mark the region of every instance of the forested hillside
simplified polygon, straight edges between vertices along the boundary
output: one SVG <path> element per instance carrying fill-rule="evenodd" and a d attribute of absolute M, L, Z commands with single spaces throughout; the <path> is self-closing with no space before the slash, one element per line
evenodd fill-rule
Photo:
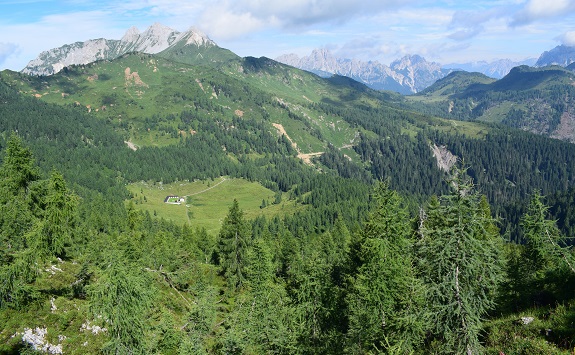
<path fill-rule="evenodd" d="M 400 195 L 381 182 L 374 188 L 370 212 L 362 226 L 351 231 L 339 216 L 328 232 L 289 231 L 282 219 L 247 221 L 237 200 L 232 202 L 218 235 L 212 239 L 204 232 L 158 220 L 132 209 L 101 204 L 97 216 L 89 215 L 81 199 L 68 188 L 60 173 L 53 171 L 46 180 L 34 164 L 34 157 L 15 134 L 8 141 L 2 165 L 2 255 L 0 301 L 2 352 L 97 353 L 220 353 L 240 352 L 261 353 L 419 352 L 476 353 L 501 351 L 507 353 L 569 353 L 573 346 L 573 330 L 569 323 L 574 311 L 572 302 L 575 271 L 572 251 L 562 246 L 562 237 L 554 222 L 546 218 L 547 208 L 538 194 L 534 195 L 520 223 L 527 242 L 524 246 L 503 243 L 485 198 L 476 192 L 464 170 L 452 169 L 452 192 L 429 201 L 416 220 L 411 220 Z M 112 223 L 102 225 L 102 218 L 110 218 Z"/>
<path fill-rule="evenodd" d="M 422 112 L 430 113 L 442 117 L 468 121 L 479 121 L 501 123 L 508 126 L 550 137 L 575 142 L 574 119 L 574 105 L 573 98 L 575 93 L 573 85 L 574 75 L 572 71 L 558 66 L 552 66 L 540 68 L 531 68 L 527 66 L 521 66 L 512 69 L 505 77 L 496 81 L 478 73 L 455 72 L 440 80 L 417 95 L 405 98 L 406 105 Z"/>
<path fill-rule="evenodd" d="M 512 129 L 482 123 L 451 121 L 406 110 L 390 96 L 344 78 L 323 79 L 264 58 L 243 58 L 218 67 L 185 64 L 155 56 L 134 53 L 117 59 L 69 68 L 51 77 L 35 77 L 4 71 L 0 79 L 1 218 L 0 352 L 105 353 L 409 353 L 568 353 L 574 348 L 574 257 L 570 246 L 575 145 Z M 170 213 L 150 209 L 148 200 L 168 187 L 181 188 L 197 183 L 206 185 L 199 193 L 216 192 L 210 205 L 190 193 L 185 199 L 185 224 L 162 218 Z M 255 207 L 233 195 L 216 194 L 229 179 L 269 195 Z M 213 232 L 202 228 L 194 212 L 204 208 L 224 214 Z M 434 152 L 440 151 L 457 164 L 440 168 Z"/>

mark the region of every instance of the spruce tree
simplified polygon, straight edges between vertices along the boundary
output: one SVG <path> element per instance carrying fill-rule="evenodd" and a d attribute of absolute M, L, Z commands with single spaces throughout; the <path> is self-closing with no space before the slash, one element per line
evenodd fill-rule
<path fill-rule="evenodd" d="M 244 219 L 243 212 L 239 207 L 238 201 L 235 198 L 224 220 L 219 234 L 218 253 L 218 258 L 222 271 L 228 282 L 228 286 L 233 290 L 241 287 L 245 280 L 246 255 L 245 255 L 251 236 L 250 226 Z"/>
<path fill-rule="evenodd" d="M 0 196 L 0 201 L 3 197 L 10 196 L 14 196 L 21 192 L 25 192 L 28 188 L 30 183 L 39 179 L 39 172 L 36 166 L 30 149 L 24 146 L 20 137 L 13 132 L 8 141 L 2 167 L 0 170 L 2 193 Z"/>
<path fill-rule="evenodd" d="M 246 259 L 249 265 L 245 270 L 246 280 L 244 290 L 237 295 L 233 310 L 226 321 L 227 332 L 224 343 L 227 347 L 231 344 L 242 349 L 242 353 L 293 353 L 296 349 L 296 324 L 294 316 L 294 309 L 288 297 L 283 283 L 275 278 L 274 268 L 271 251 L 263 237 L 257 237 L 246 252 Z"/>
<path fill-rule="evenodd" d="M 45 208 L 44 217 L 37 227 L 36 239 L 37 249 L 41 255 L 48 257 L 53 256 L 63 256 L 64 252 L 64 247 L 72 241 L 76 220 L 76 207 L 77 197 L 70 192 L 67 188 L 63 177 L 58 171 L 53 171 L 48 184 L 48 190 L 45 199 Z"/>
<path fill-rule="evenodd" d="M 347 300 L 349 311 L 349 329 L 348 334 L 349 350 L 353 352 L 390 351 L 396 350 L 405 353 L 413 351 L 423 337 L 423 323 L 419 317 L 423 298 L 422 286 L 415 277 L 412 254 L 411 229 L 408 215 L 397 192 L 390 190 L 387 183 L 379 183 L 375 193 L 376 208 L 371 214 L 360 236 L 361 243 L 358 258 L 360 265 L 352 282 Z"/>
<path fill-rule="evenodd" d="M 433 336 L 430 351 L 437 351 L 442 353 L 477 354 L 483 352 L 479 337 L 482 327 L 482 320 L 495 305 L 495 296 L 503 274 L 503 259 L 501 253 L 501 242 L 499 236 L 492 227 L 494 222 L 491 216 L 487 215 L 485 205 L 464 170 L 455 167 L 451 181 L 452 193 L 439 199 L 433 199 L 421 219 L 419 230 L 420 239 L 417 243 L 419 272 L 427 288 L 426 302 Z"/>
<path fill-rule="evenodd" d="M 39 174 L 30 150 L 23 145 L 22 141 L 16 134 L 12 134 L 8 140 L 0 172 L 0 308 L 9 307 L 20 308 L 33 299 L 31 284 L 38 274 L 37 269 L 38 254 L 31 242 L 32 236 L 35 230 L 33 226 L 38 223 L 42 213 L 41 205 L 36 212 L 33 204 L 37 196 L 32 196 L 30 186 L 39 179 Z"/>
<path fill-rule="evenodd" d="M 520 223 L 526 241 L 525 250 L 525 260 L 532 274 L 536 275 L 555 265 L 563 265 L 575 272 L 572 257 L 566 248 L 562 248 L 563 242 L 563 237 L 555 221 L 547 218 L 549 207 L 542 202 L 543 197 L 537 191 L 532 197 L 526 212 L 522 217 Z"/>

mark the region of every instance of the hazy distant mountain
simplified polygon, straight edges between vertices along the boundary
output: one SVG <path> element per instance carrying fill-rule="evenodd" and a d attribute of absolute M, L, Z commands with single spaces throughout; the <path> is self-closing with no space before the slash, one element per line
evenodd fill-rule
<path fill-rule="evenodd" d="M 279 62 L 312 72 L 324 77 L 328 77 L 335 74 L 349 77 L 377 90 L 387 90 L 396 91 L 403 94 L 411 94 L 416 93 L 424 89 L 449 73 L 449 69 L 442 69 L 440 63 L 428 62 L 422 57 L 415 55 L 408 55 L 393 62 L 388 66 L 377 61 L 364 61 L 353 59 L 336 58 L 328 49 L 316 49 L 308 56 L 300 57 L 295 54 L 286 54 L 275 59 Z"/>
<path fill-rule="evenodd" d="M 546 51 L 540 56 L 535 65 L 537 67 L 542 67 L 550 65 L 557 65 L 565 67 L 575 62 L 575 47 L 561 45 L 554 48 L 549 51 Z"/>
<path fill-rule="evenodd" d="M 457 69 L 469 72 L 479 72 L 492 78 L 501 79 L 510 72 L 512 68 L 522 65 L 534 66 L 536 59 L 531 58 L 523 61 L 517 62 L 506 59 L 497 60 L 490 62 L 484 61 L 480 61 L 464 63 L 453 63 L 444 65 L 441 67 L 448 69 Z"/>
<path fill-rule="evenodd" d="M 43 52 L 35 59 L 29 62 L 22 72 L 33 75 L 51 75 L 61 71 L 65 66 L 86 64 L 101 60 L 110 60 L 131 52 L 141 52 L 151 54 L 156 54 L 177 47 L 186 46 L 208 48 L 218 46 L 204 34 L 194 28 L 184 32 L 179 32 L 156 22 L 142 33 L 135 27 L 130 28 L 120 40 L 96 39 L 66 45 Z"/>

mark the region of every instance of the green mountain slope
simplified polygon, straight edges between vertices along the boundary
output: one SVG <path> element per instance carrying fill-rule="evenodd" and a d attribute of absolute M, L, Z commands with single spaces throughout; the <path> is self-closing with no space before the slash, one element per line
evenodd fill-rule
<path fill-rule="evenodd" d="M 405 98 L 409 106 L 444 117 L 462 120 L 472 120 L 501 123 L 516 128 L 547 136 L 575 142 L 575 76 L 573 72 L 560 67 L 531 68 L 522 65 L 511 70 L 509 74 L 500 80 L 491 82 L 475 74 L 453 74 L 439 81 L 420 94 Z"/>
<path fill-rule="evenodd" d="M 417 200 L 446 191 L 445 174 L 439 167 L 431 147 L 442 146 L 470 165 L 472 174 L 492 203 L 501 204 L 525 198 L 535 188 L 547 193 L 571 186 L 575 170 L 569 162 L 573 146 L 475 122 L 460 122 L 431 117 L 401 108 L 396 96 L 372 90 L 352 80 L 339 77 L 324 79 L 265 58 L 246 58 L 232 60 L 220 67 L 185 64 L 146 54 L 129 54 L 115 60 L 71 67 L 51 77 L 33 77 L 7 71 L 1 74 L 2 79 L 30 105 L 37 101 L 55 104 L 83 120 L 98 122 L 116 135 L 116 146 L 105 148 L 105 152 L 90 152 L 94 159 L 128 183 L 144 180 L 168 182 L 229 176 L 256 181 L 275 192 L 287 193 L 298 202 L 321 208 L 341 200 L 346 193 L 335 189 L 329 193 L 315 190 L 322 184 L 341 184 L 340 177 L 362 189 L 376 179 L 390 178 L 393 187 Z M 457 74 L 441 84 L 443 89 L 453 91 L 477 78 L 486 82 L 475 86 L 477 90 L 497 84 L 481 76 Z M 19 112 L 14 108 L 4 119 L 17 122 Z"/>
<path fill-rule="evenodd" d="M 494 79 L 486 76 L 486 75 L 479 73 L 460 71 L 454 71 L 445 77 L 439 80 L 427 88 L 416 95 L 417 96 L 422 96 L 426 98 L 433 97 L 443 98 L 451 95 L 460 93 L 472 87 L 482 86 L 481 84 L 487 85 L 497 81 Z"/>
<path fill-rule="evenodd" d="M 170 60 L 182 63 L 196 65 L 207 65 L 220 66 L 229 61 L 240 60 L 241 58 L 229 50 L 220 47 L 216 45 L 197 45 L 193 43 L 189 44 L 185 41 L 181 40 L 158 54 L 157 56 Z"/>

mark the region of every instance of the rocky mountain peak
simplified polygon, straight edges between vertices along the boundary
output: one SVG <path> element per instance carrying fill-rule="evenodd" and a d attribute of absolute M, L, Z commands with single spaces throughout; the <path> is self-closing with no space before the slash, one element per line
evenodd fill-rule
<path fill-rule="evenodd" d="M 121 40 L 123 42 L 134 42 L 139 37 L 140 33 L 139 29 L 137 27 L 133 26 L 132 27 L 128 29 L 124 35 Z"/>
<path fill-rule="evenodd" d="M 134 50 L 153 54 L 161 52 L 167 48 L 178 39 L 180 33 L 170 28 L 159 23 L 155 23 L 147 29 L 136 38 L 132 43 L 135 44 Z"/>
<path fill-rule="evenodd" d="M 393 61 L 390 65 L 391 68 L 395 70 L 403 70 L 408 68 L 423 67 L 428 68 L 433 68 L 433 70 L 440 70 L 441 66 L 440 64 L 433 62 L 428 62 L 422 57 L 418 55 L 406 55 L 400 59 Z"/>
<path fill-rule="evenodd" d="M 310 55 L 300 58 L 294 54 L 286 54 L 275 59 L 278 61 L 301 69 L 310 71 L 322 76 L 329 76 L 335 74 L 349 77 L 377 90 L 391 90 L 406 94 L 416 93 L 447 74 L 450 70 L 443 70 L 439 64 L 427 62 L 423 57 L 416 55 L 408 55 L 392 63 L 390 67 L 375 61 L 364 61 L 356 59 L 338 58 L 331 53 L 327 48 L 314 49 Z"/>
<path fill-rule="evenodd" d="M 549 51 L 546 51 L 540 56 L 535 65 L 537 67 L 542 67 L 550 65 L 559 65 L 565 67 L 569 65 L 575 61 L 575 47 L 568 46 L 564 45 L 561 45 L 554 48 Z"/>
<path fill-rule="evenodd" d="M 403 69 L 407 67 L 422 63 L 422 62 L 426 62 L 424 58 L 423 58 L 418 55 L 410 55 L 408 54 L 397 60 L 393 61 L 390 65 L 391 68 Z"/>
<path fill-rule="evenodd" d="M 299 56 L 297 54 L 293 53 L 288 53 L 290 54 L 284 54 L 276 58 L 276 61 L 295 67 L 299 67 L 300 60 L 301 60 Z"/>
<path fill-rule="evenodd" d="M 182 34 L 182 39 L 186 39 L 186 45 L 192 44 L 197 46 L 208 45 L 206 46 L 216 45 L 207 35 L 200 30 L 195 27 L 191 27 L 190 29 Z"/>
<path fill-rule="evenodd" d="M 21 72 L 32 75 L 53 75 L 67 66 L 74 65 L 87 64 L 99 60 L 111 60 L 130 52 L 141 52 L 151 54 L 157 54 L 175 45 L 216 46 L 216 44 L 200 31 L 194 28 L 184 32 L 180 32 L 159 23 L 155 23 L 142 32 L 136 27 L 129 28 L 120 40 L 106 39 L 90 40 L 83 42 L 78 42 L 43 52 L 35 59 L 30 62 Z"/>
<path fill-rule="evenodd" d="M 319 49 L 314 49 L 306 62 L 308 62 L 319 70 L 334 73 L 336 73 L 337 63 L 336 59 L 329 50 L 325 48 Z"/>

